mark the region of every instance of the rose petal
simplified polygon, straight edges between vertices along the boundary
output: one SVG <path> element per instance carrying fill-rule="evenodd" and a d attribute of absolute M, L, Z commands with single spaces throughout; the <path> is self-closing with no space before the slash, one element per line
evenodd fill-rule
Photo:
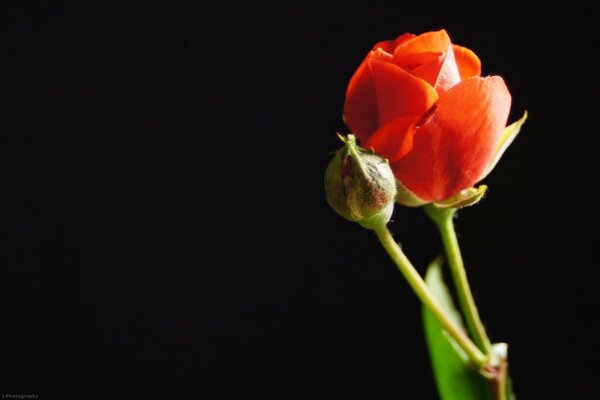
<path fill-rule="evenodd" d="M 411 74 L 425 80 L 433 86 L 440 96 L 452 87 L 461 81 L 457 65 L 456 64 L 451 44 L 449 45 L 447 51 L 439 54 L 428 62 L 410 71 Z"/>
<path fill-rule="evenodd" d="M 429 61 L 429 59 L 423 60 L 423 53 L 440 53 L 447 52 L 449 47 L 451 44 L 450 39 L 445 30 L 436 31 L 436 32 L 427 32 L 401 44 L 395 49 L 393 55 L 395 64 L 402 67 L 410 67 L 411 65 L 418 64 Z"/>
<path fill-rule="evenodd" d="M 366 57 L 352 77 L 347 87 L 346 96 L 344 107 L 344 116 L 345 122 L 361 141 L 365 140 L 378 128 L 379 120 L 377 109 L 377 101 L 375 87 L 374 83 L 368 63 L 369 56 Z"/>
<path fill-rule="evenodd" d="M 412 54 L 408 57 L 403 58 L 399 60 L 395 57 L 392 56 L 391 62 L 403 69 L 407 71 L 412 73 L 412 71 L 418 68 L 423 65 L 431 62 L 437 60 L 440 56 L 444 54 L 443 52 L 424 52 L 416 53 Z"/>
<path fill-rule="evenodd" d="M 393 62 L 393 56 L 382 49 L 378 48 L 370 52 L 369 58 L 371 59 L 375 59 L 380 61 L 389 62 Z"/>
<path fill-rule="evenodd" d="M 380 155 L 392 162 L 405 155 L 412 149 L 414 130 L 414 124 L 419 118 L 419 116 L 412 116 L 410 117 L 400 117 L 389 122 L 381 127 L 361 145 L 366 149 L 372 148 Z"/>
<path fill-rule="evenodd" d="M 400 45 L 416 37 L 416 35 L 409 33 L 404 33 L 393 40 L 389 40 L 383 41 L 377 43 L 373 46 L 373 50 L 380 49 L 390 54 L 393 54 L 395 49 Z"/>
<path fill-rule="evenodd" d="M 490 163 L 483 172 L 478 181 L 483 180 L 494 168 L 506 150 L 510 145 L 516 137 L 520 131 L 521 127 L 525 122 L 528 116 L 527 110 L 525 112 L 521 119 L 506 127 L 503 131 L 500 137 L 499 141 L 498 146 L 495 151 Z"/>
<path fill-rule="evenodd" d="M 407 69 L 411 74 L 422 79 L 426 81 L 433 87 L 435 86 L 438 76 L 444 61 L 446 57 L 445 53 L 423 53 L 424 57 L 422 58 L 427 60 L 422 64 L 413 69 Z"/>
<path fill-rule="evenodd" d="M 379 116 L 379 127 L 397 118 L 404 116 L 418 116 L 423 114 L 439 98 L 433 87 L 423 80 L 412 75 L 393 64 L 380 61 L 376 59 L 371 59 L 368 63 L 371 69 L 371 73 L 375 87 Z"/>
<path fill-rule="evenodd" d="M 452 46 L 449 46 L 441 67 L 436 81 L 434 87 L 440 96 L 457 84 L 461 81 L 458 69 L 456 63 Z"/>
<path fill-rule="evenodd" d="M 461 80 L 464 80 L 476 76 L 480 76 L 481 72 L 481 63 L 479 59 L 475 53 L 469 49 L 458 45 L 453 45 L 453 48 L 457 66 L 460 74 Z"/>
<path fill-rule="evenodd" d="M 381 126 L 399 117 L 421 115 L 437 100 L 438 96 L 434 89 L 427 82 L 415 77 L 393 64 L 378 59 L 377 52 L 372 52 L 361 65 L 352 78 L 347 89 L 344 113 L 346 123 L 359 139 L 363 142 Z"/>
<path fill-rule="evenodd" d="M 424 117 L 417 123 L 412 150 L 405 156 L 391 164 L 397 177 L 410 190 L 422 199 L 428 201 L 442 201 L 475 184 L 493 157 L 510 110 L 511 96 L 502 78 L 495 76 L 486 78 L 471 78 L 458 84 L 448 91 Z"/>

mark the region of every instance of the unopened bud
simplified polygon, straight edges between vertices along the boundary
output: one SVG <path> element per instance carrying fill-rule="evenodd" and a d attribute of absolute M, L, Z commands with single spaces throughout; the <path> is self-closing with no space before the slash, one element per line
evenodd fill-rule
<path fill-rule="evenodd" d="M 351 221 L 357 222 L 364 227 L 370 229 L 376 229 L 385 226 L 392 215 L 396 193 L 396 184 L 394 175 L 387 160 L 377 155 L 373 152 L 367 151 L 357 146 L 354 135 L 349 135 L 346 139 L 342 138 L 345 144 L 335 155 L 327 168 L 325 176 L 325 189 L 327 202 L 338 214 Z"/>

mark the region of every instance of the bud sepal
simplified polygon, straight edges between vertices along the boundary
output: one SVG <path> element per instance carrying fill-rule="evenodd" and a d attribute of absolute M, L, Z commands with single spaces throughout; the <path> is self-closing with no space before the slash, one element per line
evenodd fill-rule
<path fill-rule="evenodd" d="M 325 189 L 327 202 L 339 215 L 368 229 L 375 229 L 385 226 L 391 217 L 393 211 L 396 194 L 396 180 L 387 160 L 372 152 L 357 146 L 355 136 L 349 134 L 347 138 L 339 137 L 344 143 L 344 147 L 337 151 L 333 159 L 328 166 L 325 175 Z"/>

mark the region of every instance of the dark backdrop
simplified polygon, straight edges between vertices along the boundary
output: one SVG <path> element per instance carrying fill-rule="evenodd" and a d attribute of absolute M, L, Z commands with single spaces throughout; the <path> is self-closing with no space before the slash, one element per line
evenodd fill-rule
<path fill-rule="evenodd" d="M 20 1 L 1 3 L 1 92 L 4 99 L 0 128 L 0 393 L 37 394 L 42 398 L 142 398 L 145 391 L 173 398 L 228 398 L 230 394 L 286 399 L 390 398 L 432 399 L 436 396 L 421 330 L 419 304 L 372 234 L 336 216 L 323 201 L 322 176 L 332 150 L 339 146 L 334 131 L 348 132 L 340 120 L 347 81 L 374 42 L 401 34 L 446 28 L 455 42 L 474 49 L 483 61 L 484 74 L 502 74 L 513 95 L 512 121 L 528 110 L 531 118 L 488 181 L 489 195 L 479 206 L 462 211 L 457 222 L 470 279 L 493 340 L 509 342 L 513 378 L 519 399 L 599 399 L 597 264 L 597 200 L 592 191 L 597 181 L 597 150 L 590 140 L 597 135 L 597 9 L 586 3 L 571 2 L 532 11 L 510 4 L 403 1 L 383 5 L 367 0 L 358 7 L 280 3 L 270 7 L 246 4 L 96 2 Z M 434 228 L 420 210 L 396 208 L 392 230 L 421 271 L 441 250 Z"/>

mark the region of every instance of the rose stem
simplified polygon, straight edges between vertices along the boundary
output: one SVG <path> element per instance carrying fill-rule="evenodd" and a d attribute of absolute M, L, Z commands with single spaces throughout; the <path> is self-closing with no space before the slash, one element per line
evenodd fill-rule
<path fill-rule="evenodd" d="M 454 226 L 453 218 L 457 209 L 441 209 L 437 208 L 433 205 L 428 205 L 424 207 L 426 212 L 436 224 L 440 233 L 445 250 L 461 308 L 463 314 L 465 318 L 467 327 L 474 340 L 477 345 L 484 353 L 488 354 L 491 349 L 491 343 L 488 337 L 484 326 L 480 318 L 468 281 L 459 245 Z"/>
<path fill-rule="evenodd" d="M 473 364 L 479 367 L 486 361 L 486 357 L 469 338 L 447 315 L 431 292 L 429 288 L 393 238 L 388 228 L 384 227 L 374 231 L 384 248 L 404 276 L 415 293 L 421 301 L 433 314 L 439 321 L 446 331 L 453 337 L 456 342 L 465 352 Z"/>

